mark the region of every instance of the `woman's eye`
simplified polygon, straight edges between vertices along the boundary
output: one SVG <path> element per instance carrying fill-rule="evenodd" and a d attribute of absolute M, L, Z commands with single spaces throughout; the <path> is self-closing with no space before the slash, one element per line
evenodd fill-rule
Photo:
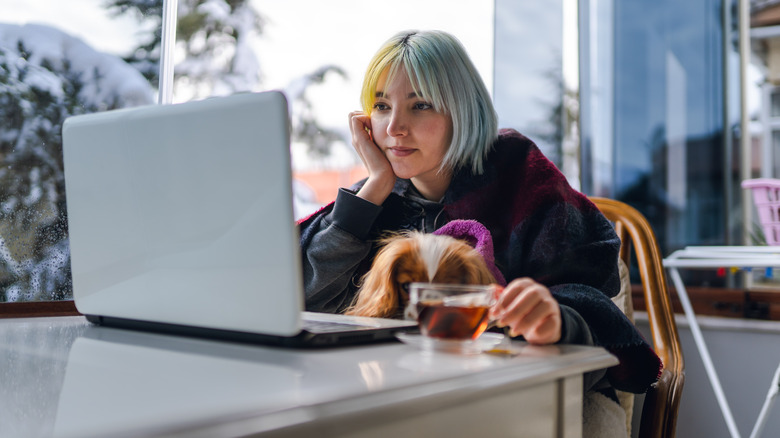
<path fill-rule="evenodd" d="M 373 105 L 373 109 L 378 110 L 384 110 L 388 109 L 388 106 L 386 104 L 377 102 Z"/>
<path fill-rule="evenodd" d="M 426 102 L 419 102 L 414 105 L 415 109 L 420 110 L 424 110 L 431 109 L 433 106 L 430 104 Z"/>
<path fill-rule="evenodd" d="M 409 290 L 409 287 L 410 283 L 406 282 L 405 283 L 401 283 L 400 286 L 401 290 L 408 294 Z"/>

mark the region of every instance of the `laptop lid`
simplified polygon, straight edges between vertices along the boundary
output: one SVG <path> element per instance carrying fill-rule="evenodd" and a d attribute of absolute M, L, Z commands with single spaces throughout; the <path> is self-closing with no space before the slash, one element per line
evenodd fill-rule
<path fill-rule="evenodd" d="M 63 126 L 63 147 L 74 300 L 78 310 L 94 323 L 231 340 L 301 346 L 363 343 L 391 339 L 398 329 L 416 327 L 413 322 L 352 318 L 341 315 L 310 315 L 331 324 L 321 335 L 303 330 L 303 293 L 298 232 L 293 218 L 288 107 L 283 93 L 272 91 L 235 95 L 173 105 L 150 106 L 70 117 Z M 333 329 L 335 323 L 350 330 Z"/>
<path fill-rule="evenodd" d="M 79 311 L 84 314 L 231 330 L 295 336 L 299 331 L 303 301 L 298 244 L 292 209 L 288 111 L 285 97 L 279 92 L 241 94 L 173 105 L 142 107 L 71 117 L 63 125 L 63 147 L 74 300 Z"/>

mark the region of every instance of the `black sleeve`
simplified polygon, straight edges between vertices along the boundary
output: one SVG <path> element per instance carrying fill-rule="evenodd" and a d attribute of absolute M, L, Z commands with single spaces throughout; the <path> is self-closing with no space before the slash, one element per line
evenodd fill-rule
<path fill-rule="evenodd" d="M 562 328 L 560 344 L 594 345 L 594 341 L 589 326 L 578 312 L 570 307 L 565 305 L 560 305 L 562 324 Z M 606 382 L 606 369 L 600 369 L 583 374 L 583 389 L 586 391 L 604 386 Z"/>
<path fill-rule="evenodd" d="M 322 210 L 318 217 L 311 218 L 302 224 L 301 235 L 306 237 L 301 240 L 303 276 L 307 310 L 334 313 L 341 311 L 351 303 L 355 289 L 352 280 L 355 271 L 371 250 L 371 242 L 366 240 L 369 231 L 383 208 L 364 200 L 346 189 L 340 189 L 336 200 L 331 209 Z"/>
<path fill-rule="evenodd" d="M 561 329 L 561 338 L 559 343 L 564 344 L 595 345 L 588 325 L 579 313 L 570 307 L 562 304 L 560 305 L 562 326 Z"/>

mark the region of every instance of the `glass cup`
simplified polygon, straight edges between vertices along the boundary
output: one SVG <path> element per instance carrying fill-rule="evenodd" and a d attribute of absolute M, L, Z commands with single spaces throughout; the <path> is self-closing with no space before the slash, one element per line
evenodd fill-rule
<path fill-rule="evenodd" d="M 478 338 L 487 328 L 489 321 L 489 311 L 496 301 L 497 291 L 495 285 L 476 285 L 421 283 L 412 283 L 409 287 L 409 306 L 407 310 L 407 316 L 417 320 L 422 335 L 431 338 L 450 340 L 473 340 Z"/>

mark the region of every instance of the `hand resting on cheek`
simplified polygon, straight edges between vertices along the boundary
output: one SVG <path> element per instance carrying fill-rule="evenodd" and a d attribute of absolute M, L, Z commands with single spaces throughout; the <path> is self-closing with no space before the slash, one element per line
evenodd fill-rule
<path fill-rule="evenodd" d="M 381 205 L 392 190 L 396 177 L 388 159 L 374 141 L 371 131 L 372 127 L 370 118 L 363 111 L 356 111 L 349 114 L 350 126 L 353 147 L 361 159 L 368 173 L 368 178 L 365 184 L 358 193 L 359 196 L 377 205 Z"/>

